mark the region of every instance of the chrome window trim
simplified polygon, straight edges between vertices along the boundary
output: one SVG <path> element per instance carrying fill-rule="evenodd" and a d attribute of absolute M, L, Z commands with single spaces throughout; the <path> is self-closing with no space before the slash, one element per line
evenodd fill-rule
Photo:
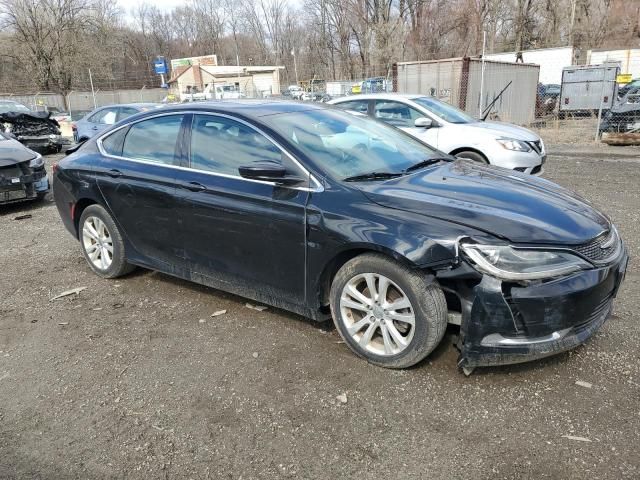
<path fill-rule="evenodd" d="M 121 160 L 130 161 L 143 164 L 158 166 L 191 172 L 195 172 L 223 178 L 227 178 L 268 185 L 295 190 L 313 192 L 323 192 L 324 188 L 320 182 L 290 153 L 279 143 L 268 134 L 252 124 L 241 119 L 225 113 L 191 110 L 166 112 L 141 118 L 125 124 L 98 137 L 96 143 L 101 154 L 106 157 Z M 129 127 L 137 123 L 151 119 L 165 116 L 178 115 L 188 115 L 186 114 L 201 115 L 207 115 L 217 117 L 224 117 L 240 123 L 252 129 L 265 137 L 293 162 L 314 185 L 313 187 L 291 186 L 286 186 L 273 182 L 245 178 L 238 175 L 232 175 L 176 165 L 172 165 L 145 160 L 115 155 L 107 153 L 102 144 L 103 140 L 107 137 L 124 128 Z"/>

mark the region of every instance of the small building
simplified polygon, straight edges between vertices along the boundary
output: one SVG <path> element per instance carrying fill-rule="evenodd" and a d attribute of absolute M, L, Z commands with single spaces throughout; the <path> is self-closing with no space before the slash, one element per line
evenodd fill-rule
<path fill-rule="evenodd" d="M 223 90 L 235 93 L 235 97 L 262 98 L 280 93 L 280 70 L 285 68 L 281 66 L 226 66 L 197 64 L 177 66 L 172 72 L 172 76 L 168 83 L 171 92 L 179 96 L 181 100 L 192 98 L 194 94 L 203 94 L 205 99 L 218 98 L 214 92 Z M 233 98 L 231 95 L 226 98 Z"/>
<path fill-rule="evenodd" d="M 487 114 L 489 118 L 496 118 L 502 121 L 523 125 L 531 123 L 535 118 L 538 79 L 540 66 L 534 64 L 512 63 L 483 60 L 477 57 L 461 57 L 428 61 L 401 62 L 393 65 L 393 90 L 401 93 L 430 95 L 455 106 L 477 118 Z"/>

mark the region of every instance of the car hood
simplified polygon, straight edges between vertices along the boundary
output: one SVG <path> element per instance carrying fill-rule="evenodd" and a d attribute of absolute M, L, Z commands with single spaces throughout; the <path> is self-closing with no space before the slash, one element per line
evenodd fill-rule
<path fill-rule="evenodd" d="M 0 140 L 0 167 L 6 167 L 30 160 L 38 156 L 35 152 L 27 148 L 16 140 L 12 139 Z"/>
<path fill-rule="evenodd" d="M 412 212 L 468 226 L 508 240 L 515 243 L 577 245 L 589 241 L 610 227 L 609 219 L 576 194 L 546 180 L 496 167 L 484 166 L 465 160 L 459 160 L 383 182 L 361 182 L 356 185 L 369 199 L 383 206 Z"/>
<path fill-rule="evenodd" d="M 469 127 L 483 129 L 497 137 L 514 138 L 519 140 L 532 141 L 540 140 L 539 136 L 528 129 L 507 123 L 488 121 L 481 122 L 480 121 L 463 125 Z"/>

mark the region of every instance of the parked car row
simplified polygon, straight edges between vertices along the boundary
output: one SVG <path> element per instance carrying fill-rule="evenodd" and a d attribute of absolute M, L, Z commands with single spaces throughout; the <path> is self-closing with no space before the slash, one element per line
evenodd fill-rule
<path fill-rule="evenodd" d="M 611 219 L 574 193 L 525 172 L 541 165 L 545 147 L 537 136 L 511 126 L 476 121 L 425 96 L 362 96 L 357 106 L 336 102 L 336 107 L 290 101 L 237 101 L 195 103 L 147 110 L 100 131 L 56 165 L 53 177 L 54 197 L 63 224 L 78 241 L 89 268 L 102 278 L 118 278 L 138 266 L 208 285 L 321 321 L 331 318 L 349 349 L 375 365 L 404 369 L 424 359 L 440 344 L 448 323 L 460 325 L 458 365 L 468 373 L 473 367 L 523 362 L 570 349 L 590 338 L 606 321 L 625 273 L 629 255 Z M 473 144 L 477 155 L 459 159 L 442 150 L 451 137 L 458 137 L 466 150 Z M 520 172 L 487 165 L 501 149 Z"/>

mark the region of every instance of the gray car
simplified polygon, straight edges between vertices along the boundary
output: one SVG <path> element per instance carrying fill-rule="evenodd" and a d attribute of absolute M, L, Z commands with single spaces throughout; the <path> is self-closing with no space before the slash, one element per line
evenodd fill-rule
<path fill-rule="evenodd" d="M 129 104 L 112 105 L 97 108 L 83 117 L 72 125 L 73 134 L 75 142 L 82 142 L 87 140 L 114 124 L 128 117 L 141 112 L 162 106 L 154 103 L 131 103 Z"/>

